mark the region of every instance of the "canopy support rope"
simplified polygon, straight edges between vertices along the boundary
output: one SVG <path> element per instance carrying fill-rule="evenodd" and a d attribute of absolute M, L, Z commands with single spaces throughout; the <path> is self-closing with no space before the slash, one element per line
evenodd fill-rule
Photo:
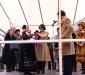
<path fill-rule="evenodd" d="M 85 18 L 83 18 L 81 19 L 73 25 L 78 25 L 78 23 L 79 23 L 84 20 L 85 20 Z"/>
<path fill-rule="evenodd" d="M 20 0 L 18 0 L 18 2 L 20 6 L 24 17 L 27 24 L 28 26 L 29 24 L 26 17 L 25 13 L 21 4 Z"/>
<path fill-rule="evenodd" d="M 0 4 L 0 5 L 5 14 L 9 21 L 10 25 L 11 28 L 13 25 L 12 21 L 11 20 L 5 10 L 1 3 Z"/>
<path fill-rule="evenodd" d="M 6 32 L 0 28 L 0 31 L 4 33 L 5 35 L 6 33 Z"/>
<path fill-rule="evenodd" d="M 74 26 L 76 15 L 78 6 L 79 0 L 77 0 L 76 7 L 74 15 L 73 24 Z"/>
<path fill-rule="evenodd" d="M 38 0 L 38 3 L 40 12 L 42 23 L 43 25 L 44 23 L 44 22 L 41 9 L 40 1 Z"/>
<path fill-rule="evenodd" d="M 0 32 L 0 36 L 5 37 L 5 35 L 2 35 Z"/>

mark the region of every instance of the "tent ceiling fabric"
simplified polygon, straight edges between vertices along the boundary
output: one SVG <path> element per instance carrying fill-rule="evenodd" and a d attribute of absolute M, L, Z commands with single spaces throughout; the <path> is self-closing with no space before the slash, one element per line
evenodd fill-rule
<path fill-rule="evenodd" d="M 45 25 L 50 25 L 50 27 L 47 27 L 47 29 L 49 32 L 50 36 L 55 35 L 56 33 L 56 25 L 53 29 L 52 26 L 53 20 L 57 20 L 57 16 L 58 4 L 57 5 L 58 0 L 40 0 L 40 4 L 42 13 L 43 19 Z M 42 22 L 41 18 L 40 13 L 38 2 L 38 0 L 20 0 L 22 6 L 28 22 L 30 26 L 31 30 L 33 30 L 33 31 L 37 29 L 38 29 L 38 27 L 32 26 L 30 25 L 40 25 Z M 0 0 L 0 2 L 3 6 L 6 12 L 10 18 L 14 26 L 18 27 L 18 28 L 22 26 L 23 24 L 27 24 L 23 15 L 22 11 L 18 2 L 18 0 Z M 71 19 L 72 23 L 73 23 L 74 16 L 76 5 L 77 0 L 61 0 L 61 9 L 65 10 L 68 17 Z M 0 28 L 1 28 L 5 31 L 6 31 L 10 28 L 10 24 L 4 12 L 0 6 Z M 75 21 L 75 23 L 81 19 L 84 18 L 85 14 L 85 11 L 83 11 L 85 8 L 85 1 L 83 0 L 79 0 L 78 8 L 77 11 Z M 57 25 L 57 24 L 58 23 L 54 24 Z M 50 32 L 49 30 L 50 28 Z M 53 33 L 54 31 L 54 35 Z"/>

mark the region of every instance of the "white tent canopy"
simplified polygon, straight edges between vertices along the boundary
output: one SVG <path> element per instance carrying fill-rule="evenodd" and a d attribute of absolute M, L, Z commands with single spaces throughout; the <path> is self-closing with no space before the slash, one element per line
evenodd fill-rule
<path fill-rule="evenodd" d="M 34 32 L 42 22 L 42 21 L 39 8 L 38 0 L 0 0 L 0 2 L 7 14 L 10 19 L 10 22 L 11 20 L 13 26 L 20 28 L 22 28 L 20 27 L 24 24 L 27 24 L 23 14 L 20 6 L 18 1 L 20 1 L 25 15 L 28 23 L 30 27 L 30 29 Z M 47 27 L 47 31 L 49 32 L 49 36 L 52 37 L 52 36 L 57 34 L 56 29 L 57 25 L 58 27 L 57 22 L 54 27 L 52 26 L 53 20 L 57 20 L 58 3 L 58 0 L 40 0 L 41 11 L 42 13 L 43 20 L 45 25 L 50 25 L 48 26 Z M 71 19 L 73 25 L 74 16 L 77 2 L 77 0 L 62 0 L 61 0 L 61 9 L 66 11 L 67 16 Z M 3 10 L 1 6 L 0 7 L 0 28 L 4 30 L 6 33 L 7 31 L 10 27 L 10 23 Z M 84 4 L 85 3 L 84 0 L 78 0 L 79 1 L 77 10 L 75 20 L 74 24 L 75 23 L 84 18 L 85 14 L 84 7 L 85 9 Z M 36 25 L 38 26 L 33 26 Z"/>
<path fill-rule="evenodd" d="M 81 0 L 2 0 L 0 6 L 1 6 L 0 9 L 0 24 L 1 29 L 7 32 L 7 30 L 11 27 L 9 26 L 13 26 L 15 27 L 22 28 L 20 27 L 24 24 L 29 24 L 31 30 L 34 31 L 39 28 L 37 27 L 42 23 L 44 23 L 46 26 L 49 25 L 49 27 L 47 27 L 47 31 L 49 32 L 49 36 L 51 37 L 55 35 L 56 33 L 57 35 L 56 29 L 58 25 L 60 25 L 60 21 L 59 20 L 59 24 L 57 24 L 56 22 L 55 26 L 52 26 L 53 20 L 57 20 L 58 3 L 58 1 L 61 1 L 61 9 L 65 11 L 66 11 L 67 16 L 71 19 L 72 23 L 73 24 L 74 24 L 84 18 L 84 0 L 83 1 Z M 60 36 L 59 39 L 59 60 L 60 58 L 59 62 L 60 68 L 59 66 L 60 71 L 60 75 L 62 75 L 62 41 Z M 60 15 L 59 14 L 59 19 L 60 19 Z M 53 40 L 49 41 L 52 42 L 53 42 Z M 46 40 L 45 40 L 46 42 L 48 41 Z M 12 42 L 11 40 L 10 44 Z M 61 30 L 61 25 L 60 28 Z M 61 34 L 60 35 L 61 37 Z M 72 39 L 71 40 L 72 42 Z M 3 41 L 2 42 L 3 44 Z M 20 41 L 19 42 L 20 44 Z"/>

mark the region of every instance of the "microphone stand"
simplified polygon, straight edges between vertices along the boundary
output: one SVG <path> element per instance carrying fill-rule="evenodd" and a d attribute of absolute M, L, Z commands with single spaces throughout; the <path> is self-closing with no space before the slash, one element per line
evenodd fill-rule
<path fill-rule="evenodd" d="M 54 68 L 54 75 L 55 75 L 56 68 L 55 59 L 55 43 L 54 42 L 52 43 L 53 49 L 53 63 L 52 67 Z M 53 38 L 54 36 L 54 25 L 57 21 L 54 20 L 52 26 L 53 34 Z"/>
<path fill-rule="evenodd" d="M 53 31 L 53 37 L 54 35 L 54 24 L 58 22 L 54 20 L 52 25 Z"/>

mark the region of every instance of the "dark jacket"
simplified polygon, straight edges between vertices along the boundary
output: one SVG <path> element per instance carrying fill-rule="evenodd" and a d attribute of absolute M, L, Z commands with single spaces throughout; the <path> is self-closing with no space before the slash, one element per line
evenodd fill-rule
<path fill-rule="evenodd" d="M 4 64 L 7 63 L 7 60 L 9 56 L 10 48 L 9 49 L 10 45 L 11 44 L 5 44 L 3 49 L 2 56 L 2 61 Z M 13 34 L 12 38 L 9 33 L 7 33 L 4 39 L 5 41 L 8 40 L 16 40 L 16 39 Z"/>
<path fill-rule="evenodd" d="M 34 60 L 35 58 L 35 47 L 34 43 L 24 43 L 23 45 L 22 43 L 22 48 L 25 54 L 24 56 L 28 57 L 30 60 Z M 22 39 L 25 40 L 30 40 L 31 36 L 26 34 L 24 31 L 22 34 Z"/>

